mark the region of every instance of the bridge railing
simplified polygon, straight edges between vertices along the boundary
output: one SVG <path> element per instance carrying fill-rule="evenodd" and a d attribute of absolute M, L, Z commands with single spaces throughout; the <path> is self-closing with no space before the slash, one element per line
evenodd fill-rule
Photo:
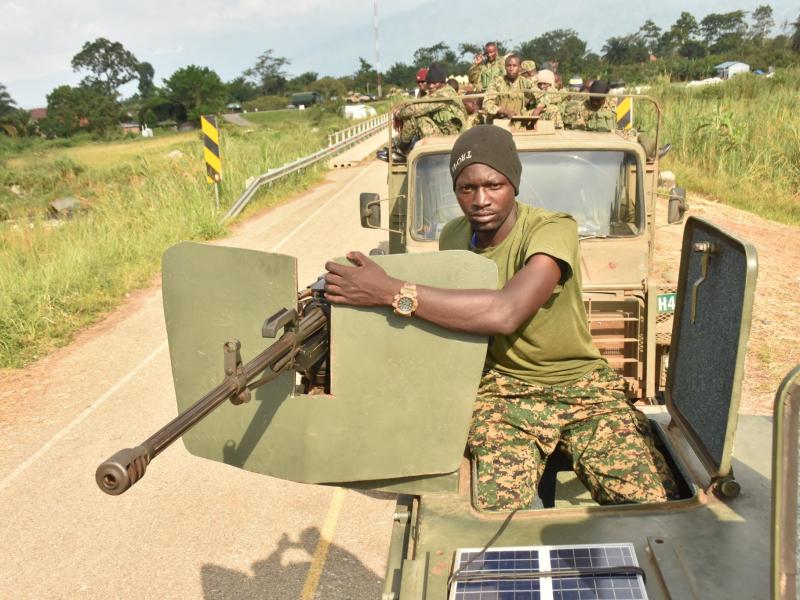
<path fill-rule="evenodd" d="M 340 152 L 385 128 L 390 118 L 390 114 L 383 114 L 361 122 L 342 130 L 328 135 L 328 146 L 309 155 L 268 171 L 257 177 L 249 184 L 242 194 L 231 206 L 219 222 L 223 223 L 238 216 L 254 197 L 256 193 L 262 186 L 270 184 L 292 173 L 299 171 Z"/>

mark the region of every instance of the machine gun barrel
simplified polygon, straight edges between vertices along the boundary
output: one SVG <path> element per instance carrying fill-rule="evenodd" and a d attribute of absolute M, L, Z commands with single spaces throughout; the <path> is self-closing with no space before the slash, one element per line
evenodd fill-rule
<path fill-rule="evenodd" d="M 101 490 L 111 495 L 118 495 L 124 492 L 144 476 L 148 464 L 165 449 L 229 398 L 235 405 L 249 400 L 249 390 L 273 380 L 290 367 L 303 342 L 323 331 L 327 323 L 327 318 L 321 306 L 315 305 L 309 308 L 292 329 L 288 328 L 278 340 L 247 363 L 226 366 L 226 377 L 224 381 L 138 446 L 120 450 L 98 466 L 96 473 L 96 481 Z M 235 354 L 238 360 L 239 341 L 233 340 L 225 344 L 225 354 Z M 282 326 L 287 324 L 287 311 L 283 311 L 265 323 L 265 329 L 274 319 Z M 253 381 L 260 373 L 264 373 L 257 381 Z"/>

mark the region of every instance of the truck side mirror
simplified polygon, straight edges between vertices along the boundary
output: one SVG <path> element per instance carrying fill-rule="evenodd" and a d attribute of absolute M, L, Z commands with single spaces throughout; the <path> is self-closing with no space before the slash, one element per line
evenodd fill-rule
<path fill-rule="evenodd" d="M 677 187 L 673 187 L 670 192 L 668 208 L 668 224 L 680 223 L 683 219 L 684 213 L 688 210 L 688 206 L 686 202 L 686 193 L 685 188 Z"/>
<path fill-rule="evenodd" d="M 360 210 L 361 226 L 365 228 L 380 228 L 381 221 L 380 194 L 365 192 L 360 194 Z"/>

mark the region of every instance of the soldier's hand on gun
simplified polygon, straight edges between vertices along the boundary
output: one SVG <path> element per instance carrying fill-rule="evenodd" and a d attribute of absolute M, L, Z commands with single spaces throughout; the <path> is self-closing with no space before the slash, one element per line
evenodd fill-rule
<path fill-rule="evenodd" d="M 361 252 L 351 251 L 346 256 L 353 266 L 347 266 L 329 260 L 324 266 L 328 272 L 325 277 L 325 299 L 332 303 L 345 304 L 357 306 L 373 306 L 390 305 L 394 296 L 400 289 L 403 282 L 388 276 L 384 270 Z"/>

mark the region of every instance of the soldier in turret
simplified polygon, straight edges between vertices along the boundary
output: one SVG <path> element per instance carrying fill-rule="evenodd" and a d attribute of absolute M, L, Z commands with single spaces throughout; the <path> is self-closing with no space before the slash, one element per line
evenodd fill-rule
<path fill-rule="evenodd" d="M 573 218 L 515 201 L 520 189 L 522 165 L 510 131 L 483 124 L 463 133 L 452 148 L 449 166 L 457 201 L 464 215 L 447 223 L 439 238 L 440 250 L 469 250 L 497 263 L 499 275 L 498 289 L 459 290 L 431 287 L 390 277 L 380 266 L 359 252 L 347 253 L 351 267 L 328 261 L 324 296 L 331 302 L 361 306 L 392 306 L 397 316 L 419 318 L 448 329 L 492 336 L 475 404 L 468 442 L 476 467 L 476 505 L 487 510 L 529 509 L 537 497 L 537 486 L 548 456 L 561 446 L 569 453 L 574 471 L 599 504 L 662 502 L 675 492 L 675 482 L 663 457 L 654 446 L 648 419 L 625 399 L 626 380 L 612 369 L 592 343 L 581 291 L 581 260 L 577 226 Z"/>

